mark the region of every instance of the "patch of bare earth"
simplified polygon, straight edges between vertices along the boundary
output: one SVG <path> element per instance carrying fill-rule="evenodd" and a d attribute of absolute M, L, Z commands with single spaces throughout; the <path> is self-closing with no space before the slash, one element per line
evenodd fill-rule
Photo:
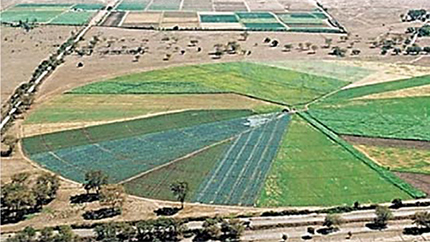
<path fill-rule="evenodd" d="M 430 142 L 426 141 L 415 141 L 411 140 L 393 139 L 375 138 L 369 137 L 355 136 L 345 135 L 340 136 L 347 141 L 356 144 L 361 144 L 377 146 L 394 147 L 410 148 L 417 149 L 430 149 Z"/>
<path fill-rule="evenodd" d="M 427 198 L 429 196 L 430 192 L 430 175 L 413 173 L 397 172 L 395 172 L 396 175 L 410 184 L 415 187 L 423 191 L 427 194 Z"/>

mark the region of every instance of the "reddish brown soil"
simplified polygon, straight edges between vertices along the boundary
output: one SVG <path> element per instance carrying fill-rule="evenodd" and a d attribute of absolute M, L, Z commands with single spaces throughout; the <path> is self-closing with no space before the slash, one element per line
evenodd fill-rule
<path fill-rule="evenodd" d="M 404 180 L 413 186 L 423 191 L 427 194 L 427 197 L 429 197 L 430 191 L 430 175 L 422 174 L 410 173 L 398 172 L 394 172 L 397 176 Z"/>
<path fill-rule="evenodd" d="M 341 137 L 349 142 L 356 144 L 360 144 L 376 146 L 393 147 L 399 147 L 417 149 L 430 149 L 430 142 L 424 141 L 416 141 L 410 140 L 394 139 L 376 138 L 366 137 L 354 136 L 346 135 L 342 135 Z"/>

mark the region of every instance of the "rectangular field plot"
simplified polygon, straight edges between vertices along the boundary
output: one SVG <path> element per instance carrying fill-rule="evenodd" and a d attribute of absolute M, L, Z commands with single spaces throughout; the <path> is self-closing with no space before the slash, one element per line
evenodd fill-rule
<path fill-rule="evenodd" d="M 212 0 L 184 0 L 183 3 L 181 11 L 182 10 L 186 10 L 203 11 L 213 11 L 212 2 Z"/>
<path fill-rule="evenodd" d="M 244 11 L 248 11 L 248 10 L 244 2 L 242 1 L 215 1 L 214 3 L 213 1 L 214 10 L 218 12 L 229 12 Z"/>
<path fill-rule="evenodd" d="M 311 13 L 279 13 L 277 15 L 281 21 L 288 25 L 302 25 L 323 26 L 327 26 L 329 25 L 325 22 L 325 18 L 322 18 L 321 13 L 320 12 L 317 16 Z"/>
<path fill-rule="evenodd" d="M 244 28 L 242 24 L 238 23 L 200 23 L 200 27 L 203 29 L 234 29 L 241 30 Z"/>
<path fill-rule="evenodd" d="M 48 22 L 57 16 L 64 12 L 64 10 L 52 9 L 44 10 L 40 9 L 36 9 L 10 8 L 12 9 L 8 9 L 5 11 L 0 13 L 0 21 L 9 23 L 23 21 L 23 22 L 27 21 L 31 22 L 44 23 Z"/>
<path fill-rule="evenodd" d="M 182 0 L 153 0 L 153 1 L 149 7 L 148 10 L 162 10 L 160 11 L 169 10 L 178 10 L 180 9 L 180 5 Z"/>
<path fill-rule="evenodd" d="M 200 19 L 201 23 L 238 23 L 239 21 L 236 15 L 234 14 L 200 14 Z"/>
<path fill-rule="evenodd" d="M 54 150 L 76 146 L 86 145 L 111 140 L 121 139 L 133 136 L 165 131 L 165 130 L 183 128 L 195 125 L 225 120 L 250 115 L 254 112 L 247 110 L 196 110 L 194 111 L 186 111 L 178 113 L 160 115 L 147 118 L 107 124 L 78 129 L 71 130 L 30 137 L 23 140 L 24 149 L 27 154 L 34 154 L 42 152 L 48 152 Z"/>
<path fill-rule="evenodd" d="M 171 11 L 167 11 L 163 13 L 163 16 L 161 26 L 164 27 L 172 27 L 176 26 L 181 27 L 198 27 L 199 25 L 199 21 L 198 16 L 196 12 L 183 12 L 185 11 L 177 12 Z"/>
<path fill-rule="evenodd" d="M 276 0 L 268 0 L 264 1 L 258 0 L 245 0 L 251 12 L 252 11 L 285 11 L 284 6 L 283 6 Z"/>
<path fill-rule="evenodd" d="M 71 25 L 82 25 L 88 23 L 91 18 L 95 13 L 94 11 L 68 11 L 56 17 L 49 22 L 50 24 Z"/>
<path fill-rule="evenodd" d="M 58 149 L 52 149 L 48 152 L 36 153 L 29 155 L 31 159 L 38 162 L 43 166 L 68 178 L 76 181 L 83 182 L 84 171 L 93 170 L 101 170 L 109 175 L 111 182 L 115 183 L 147 171 L 151 169 L 177 159 L 215 143 L 228 139 L 245 131 L 250 128 L 246 125 L 248 118 L 236 118 L 234 119 L 226 120 L 185 127 L 166 130 L 159 132 L 130 136 L 124 138 L 99 142 L 90 144 Z M 157 124 L 161 125 L 169 125 L 169 121 Z M 79 135 L 85 137 L 85 133 Z"/>
<path fill-rule="evenodd" d="M 99 10 L 103 9 L 105 5 L 100 3 L 78 3 L 80 4 L 73 5 L 72 9 L 79 10 L 79 9 L 84 10 Z"/>
<path fill-rule="evenodd" d="M 271 13 L 267 12 L 238 12 L 240 13 L 236 13 L 239 18 L 240 22 L 248 29 L 255 30 L 281 30 L 286 29 L 286 27 L 280 23 L 278 21 Z"/>
<path fill-rule="evenodd" d="M 209 148 L 191 157 L 178 161 L 159 169 L 127 182 L 124 185 L 127 192 L 131 194 L 139 196 L 165 200 L 176 200 L 170 189 L 170 184 L 175 181 L 187 181 L 189 190 L 186 199 L 189 202 L 194 196 L 199 186 L 210 172 L 218 160 L 231 143 L 231 141 L 228 141 Z"/>
<path fill-rule="evenodd" d="M 150 2 L 150 0 L 123 0 L 117 7 L 116 9 L 118 10 L 125 11 L 141 11 L 145 10 Z"/>
<path fill-rule="evenodd" d="M 276 154 L 279 143 L 283 135 L 290 117 L 284 114 L 272 114 L 253 121 L 259 124 L 248 132 L 239 135 L 218 161 L 199 188 L 194 197 L 193 201 L 198 202 L 214 204 L 242 205 L 253 206 L 255 203 L 272 161 Z"/>
<path fill-rule="evenodd" d="M 278 153 L 273 163 L 258 202 L 258 206 L 301 206 L 324 205 L 328 206 L 345 204 L 350 205 L 357 201 L 363 203 L 388 202 L 395 198 L 410 199 L 411 197 L 381 176 L 362 161 L 343 147 L 299 117 L 295 116 L 289 126 L 288 132 L 284 136 Z"/>
<path fill-rule="evenodd" d="M 122 26 L 153 26 L 155 27 L 159 26 L 162 17 L 162 13 L 160 12 L 129 12 L 126 16 Z"/>
<path fill-rule="evenodd" d="M 126 12 L 122 11 L 111 11 L 105 21 L 100 25 L 104 26 L 113 27 L 119 26 L 119 25 L 126 14 Z M 129 14 L 131 14 L 130 12 Z"/>

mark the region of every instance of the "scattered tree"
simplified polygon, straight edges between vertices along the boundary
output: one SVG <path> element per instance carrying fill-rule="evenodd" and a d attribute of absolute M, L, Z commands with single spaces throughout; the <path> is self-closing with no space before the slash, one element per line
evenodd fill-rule
<path fill-rule="evenodd" d="M 113 209 L 121 209 L 122 206 L 125 200 L 125 194 L 123 186 L 115 184 L 111 185 L 103 185 L 100 192 L 100 204 L 102 205 L 106 205 L 112 208 Z"/>
<path fill-rule="evenodd" d="M 98 195 L 100 191 L 102 185 L 104 185 L 108 183 L 108 176 L 101 171 L 99 170 L 95 170 L 97 171 L 90 171 L 85 174 L 85 181 L 83 185 L 85 190 L 86 190 L 88 195 L 91 190 L 95 190 Z"/>
<path fill-rule="evenodd" d="M 380 228 L 382 228 L 386 227 L 388 220 L 392 218 L 393 216 L 393 215 L 389 208 L 385 206 L 377 206 L 375 210 L 376 217 L 374 220 L 374 224 Z"/>
<path fill-rule="evenodd" d="M 412 219 L 413 219 L 413 222 L 416 226 L 421 227 L 428 229 L 430 229 L 430 212 L 419 212 L 415 213 Z"/>
<path fill-rule="evenodd" d="M 325 226 L 330 230 L 336 229 L 343 221 L 341 217 L 337 214 L 327 214 L 324 221 L 323 226 Z"/>
<path fill-rule="evenodd" d="M 241 236 L 245 229 L 243 222 L 242 222 L 238 219 L 229 219 L 231 220 L 226 220 L 221 223 L 221 230 L 225 239 L 230 239 L 237 240 Z"/>
<path fill-rule="evenodd" d="M 285 44 L 284 47 L 284 51 L 286 52 L 290 52 L 293 47 L 293 45 L 291 44 Z"/>
<path fill-rule="evenodd" d="M 177 200 L 181 202 L 181 209 L 183 209 L 185 199 L 188 193 L 188 183 L 183 181 L 177 181 L 179 182 L 172 183 L 170 186 L 170 188 L 173 194 L 177 199 Z"/>

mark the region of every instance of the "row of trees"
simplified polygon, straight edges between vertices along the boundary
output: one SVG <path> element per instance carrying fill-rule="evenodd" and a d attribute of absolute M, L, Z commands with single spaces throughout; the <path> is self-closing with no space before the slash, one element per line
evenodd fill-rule
<path fill-rule="evenodd" d="M 55 198 L 58 189 L 60 185 L 59 180 L 57 176 L 49 173 L 43 173 L 34 179 L 30 179 L 30 173 L 25 172 L 12 175 L 11 182 L 1 186 L 1 218 L 2 224 L 19 221 L 23 219 L 24 215 L 41 210 L 42 206 L 48 203 Z"/>

